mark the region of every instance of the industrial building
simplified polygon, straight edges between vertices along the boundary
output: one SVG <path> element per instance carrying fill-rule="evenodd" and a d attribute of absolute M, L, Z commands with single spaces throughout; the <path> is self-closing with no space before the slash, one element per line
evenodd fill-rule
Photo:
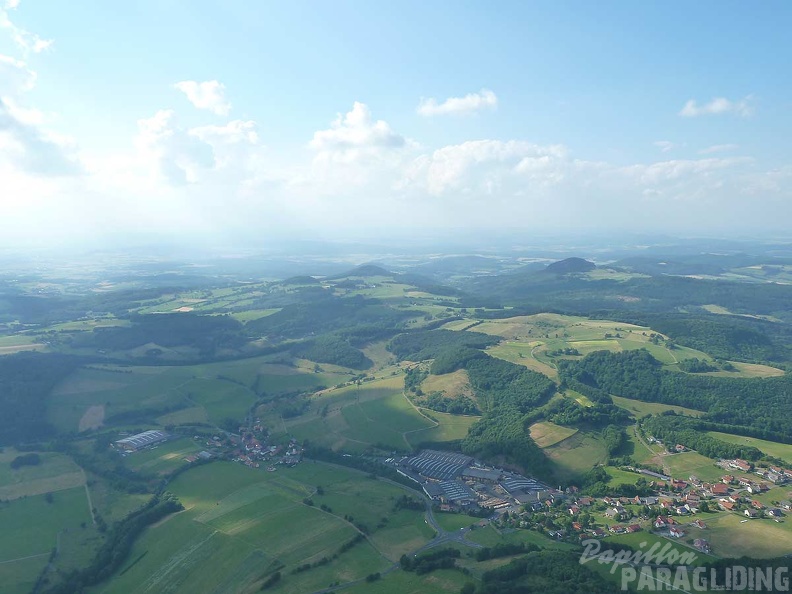
<path fill-rule="evenodd" d="M 165 432 L 157 430 L 150 430 L 116 441 L 115 446 L 118 450 L 129 451 L 136 451 L 145 447 L 168 440 L 168 436 Z"/>

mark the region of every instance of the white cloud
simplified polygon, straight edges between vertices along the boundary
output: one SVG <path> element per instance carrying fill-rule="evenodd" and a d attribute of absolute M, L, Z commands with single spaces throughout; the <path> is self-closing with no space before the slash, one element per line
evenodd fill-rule
<path fill-rule="evenodd" d="M 723 97 L 713 98 L 710 102 L 700 105 L 694 99 L 688 100 L 678 115 L 685 117 L 696 117 L 704 115 L 718 115 L 731 113 L 743 117 L 747 117 L 753 114 L 754 110 L 752 104 L 752 96 L 750 95 L 737 101 L 732 101 Z"/>
<path fill-rule="evenodd" d="M 423 116 L 429 117 L 438 115 L 459 114 L 465 114 L 484 109 L 496 109 L 498 102 L 497 96 L 491 90 L 483 89 L 480 92 L 467 94 L 463 97 L 451 97 L 439 104 L 435 98 L 422 99 L 417 108 L 417 113 Z"/>
<path fill-rule="evenodd" d="M 231 106 L 225 97 L 225 86 L 216 80 L 202 82 L 190 81 L 182 81 L 175 84 L 174 88 L 184 93 L 189 101 L 198 109 L 207 110 L 219 115 L 225 116 L 230 112 Z"/>
<path fill-rule="evenodd" d="M 355 101 L 351 110 L 343 115 L 339 114 L 328 129 L 316 131 L 308 146 L 316 152 L 316 160 L 350 163 L 363 159 L 382 158 L 386 153 L 411 145 L 403 136 L 393 131 L 389 124 L 382 120 L 374 120 L 367 105 Z"/>
<path fill-rule="evenodd" d="M 714 145 L 698 151 L 699 154 L 705 155 L 718 153 L 725 152 L 730 152 L 738 149 L 740 145 L 734 144 L 720 144 L 718 145 Z"/>
<path fill-rule="evenodd" d="M 675 143 L 668 141 L 656 141 L 652 144 L 660 149 L 663 153 L 673 150 L 677 146 Z"/>
<path fill-rule="evenodd" d="M 7 0 L 2 8 L 0 8 L 0 30 L 5 30 L 9 32 L 11 38 L 17 46 L 26 53 L 32 52 L 39 53 L 51 47 L 54 42 L 51 40 L 43 39 L 37 35 L 29 32 L 19 27 L 12 22 L 7 11 L 18 8 L 19 0 Z"/>

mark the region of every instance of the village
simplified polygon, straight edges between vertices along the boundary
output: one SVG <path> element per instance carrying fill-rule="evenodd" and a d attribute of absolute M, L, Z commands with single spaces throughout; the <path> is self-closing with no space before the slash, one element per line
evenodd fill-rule
<path fill-rule="evenodd" d="M 622 469 L 650 479 L 646 484 L 647 495 L 593 497 L 585 495 L 575 486 L 563 490 L 550 487 L 532 478 L 483 464 L 460 453 L 425 450 L 412 456 L 390 457 L 380 461 L 420 485 L 426 496 L 436 503 L 440 512 L 468 513 L 473 516 L 490 516 L 493 523 L 505 529 L 535 529 L 553 538 L 573 541 L 646 531 L 691 547 L 704 554 L 715 553 L 707 537 L 706 515 L 710 512 L 729 512 L 745 517 L 743 522 L 755 520 L 782 522 L 792 511 L 792 501 L 786 500 L 767 505 L 759 501 L 755 496 L 792 481 L 792 471 L 775 466 L 758 468 L 743 459 L 721 460 L 716 464 L 725 471 L 719 481 L 705 482 L 692 475 L 684 479 L 670 477 L 649 470 L 627 467 Z"/>

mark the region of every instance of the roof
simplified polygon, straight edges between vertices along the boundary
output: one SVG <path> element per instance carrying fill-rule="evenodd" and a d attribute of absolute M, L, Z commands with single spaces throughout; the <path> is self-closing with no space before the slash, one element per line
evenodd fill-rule
<path fill-rule="evenodd" d="M 471 457 L 452 452 L 444 452 L 432 450 L 426 450 L 411 458 L 407 459 L 405 463 L 412 469 L 429 478 L 434 478 L 440 480 L 449 480 L 459 475 L 465 467 L 469 465 L 473 460 Z"/>
<path fill-rule="evenodd" d="M 499 480 L 501 476 L 501 472 L 494 470 L 475 468 L 467 468 L 462 471 L 462 477 L 469 478 L 480 479 L 495 482 Z"/>
<path fill-rule="evenodd" d="M 158 430 L 150 430 L 116 441 L 116 445 L 121 445 L 130 446 L 136 449 L 162 441 L 168 438 L 167 434 Z"/>

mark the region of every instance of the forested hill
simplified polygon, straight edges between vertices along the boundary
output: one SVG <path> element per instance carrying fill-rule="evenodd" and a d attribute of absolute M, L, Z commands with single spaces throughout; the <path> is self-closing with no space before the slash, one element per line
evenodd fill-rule
<path fill-rule="evenodd" d="M 743 379 L 715 377 L 667 371 L 645 349 L 618 353 L 598 351 L 577 362 L 564 362 L 561 366 L 561 377 L 570 384 L 581 389 L 591 388 L 612 394 L 650 402 L 680 405 L 706 412 L 704 420 L 742 428 L 742 432 L 761 437 L 792 442 L 792 375 L 786 374 L 780 377 Z"/>

